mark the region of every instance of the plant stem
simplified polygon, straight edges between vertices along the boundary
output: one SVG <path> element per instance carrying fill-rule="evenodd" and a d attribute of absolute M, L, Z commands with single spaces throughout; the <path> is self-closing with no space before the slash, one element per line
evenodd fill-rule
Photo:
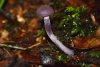
<path fill-rule="evenodd" d="M 44 17 L 44 24 L 47 34 L 52 41 L 63 51 L 67 54 L 68 54 L 69 57 L 72 57 L 74 54 L 73 50 L 72 50 L 68 48 L 59 41 L 56 36 L 52 33 L 50 21 L 49 16 L 48 17 Z"/>

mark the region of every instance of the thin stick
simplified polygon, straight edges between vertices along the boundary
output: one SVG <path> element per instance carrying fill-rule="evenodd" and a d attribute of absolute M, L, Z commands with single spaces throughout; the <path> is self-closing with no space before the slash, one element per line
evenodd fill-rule
<path fill-rule="evenodd" d="M 11 57 L 12 57 L 12 56 L 9 51 L 4 48 L 3 48 L 6 53 Z"/>
<path fill-rule="evenodd" d="M 22 50 L 26 50 L 28 48 L 26 48 L 15 46 L 4 44 L 0 44 L 0 47 L 5 47 L 17 49 Z"/>

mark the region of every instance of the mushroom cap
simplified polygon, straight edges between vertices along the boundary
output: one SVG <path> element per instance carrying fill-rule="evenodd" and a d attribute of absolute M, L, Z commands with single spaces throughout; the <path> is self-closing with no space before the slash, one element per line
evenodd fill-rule
<path fill-rule="evenodd" d="M 48 6 L 40 6 L 42 7 L 38 8 L 37 12 L 37 16 L 41 18 L 44 17 L 46 17 L 54 13 L 54 11 L 52 7 Z"/>

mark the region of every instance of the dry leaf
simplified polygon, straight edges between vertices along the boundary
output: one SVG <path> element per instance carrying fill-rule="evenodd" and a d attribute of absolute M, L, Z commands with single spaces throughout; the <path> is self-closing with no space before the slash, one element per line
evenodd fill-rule
<path fill-rule="evenodd" d="M 0 43 L 4 43 L 8 41 L 9 39 L 8 38 L 8 34 L 9 34 L 6 30 L 2 30 L 1 32 L 0 30 L 1 35 L 0 39 Z"/>
<path fill-rule="evenodd" d="M 37 56 L 31 55 L 27 53 L 23 53 L 22 56 L 25 61 L 33 63 L 40 63 L 40 55 L 37 54 Z"/>
<path fill-rule="evenodd" d="M 16 0 L 8 0 L 8 3 L 11 5 L 15 4 Z"/>
<path fill-rule="evenodd" d="M 28 25 L 28 30 L 31 31 L 39 29 L 38 28 L 38 19 L 37 18 L 33 18 Z"/>
<path fill-rule="evenodd" d="M 4 61 L 0 61 L 0 67 L 5 67 L 5 65 L 6 65 L 8 61 L 6 60 Z"/>
<path fill-rule="evenodd" d="M 75 38 L 73 38 L 71 45 L 73 48 L 83 49 L 87 49 L 94 48 L 100 46 L 100 38 L 88 37 L 83 38 L 77 37 Z"/>
<path fill-rule="evenodd" d="M 99 25 L 97 21 L 96 23 L 96 20 L 93 14 L 91 14 L 91 18 L 93 22 L 93 25 L 98 26 Z"/>
<path fill-rule="evenodd" d="M 100 27 L 98 27 L 98 29 L 96 31 L 95 36 L 98 37 L 100 36 Z"/>
<path fill-rule="evenodd" d="M 69 2 L 71 6 L 78 5 L 79 6 L 83 4 L 82 0 L 69 0 Z"/>

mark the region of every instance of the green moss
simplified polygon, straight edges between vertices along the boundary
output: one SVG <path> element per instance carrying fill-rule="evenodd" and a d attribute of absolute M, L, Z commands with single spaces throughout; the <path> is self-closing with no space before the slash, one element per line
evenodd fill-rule
<path fill-rule="evenodd" d="M 40 29 L 40 33 L 39 31 L 37 35 L 38 37 L 44 35 L 45 31 L 43 28 L 41 31 Z"/>
<path fill-rule="evenodd" d="M 97 58 L 100 59 L 100 51 L 91 51 L 89 55 L 89 56 L 93 58 Z"/>
<path fill-rule="evenodd" d="M 60 54 L 56 57 L 58 60 L 63 62 L 67 60 L 68 58 L 66 54 L 60 53 L 62 54 Z"/>
<path fill-rule="evenodd" d="M 6 0 L 0 0 L 0 9 L 1 9 L 5 1 Z"/>
<path fill-rule="evenodd" d="M 95 34 L 95 30 L 98 28 L 92 24 L 92 20 L 90 19 L 90 15 L 88 15 L 87 11 L 84 7 L 83 5 L 79 7 L 77 6 L 71 6 L 65 7 L 65 9 L 60 12 L 54 14 L 52 18 L 53 24 L 52 23 L 52 28 L 54 28 L 53 31 L 55 35 L 59 38 L 59 40 L 67 44 L 69 44 L 72 38 L 78 36 L 78 37 L 82 37 L 93 36 Z M 59 23 L 54 23 L 57 21 Z M 84 21 L 81 20 L 85 19 L 84 20 Z"/>

